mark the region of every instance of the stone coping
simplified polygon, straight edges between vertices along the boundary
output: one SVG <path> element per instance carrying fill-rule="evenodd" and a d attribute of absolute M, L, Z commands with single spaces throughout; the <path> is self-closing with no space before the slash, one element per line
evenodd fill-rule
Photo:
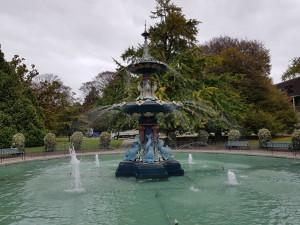
<path fill-rule="evenodd" d="M 277 150 L 271 150 L 249 149 L 251 150 L 216 148 L 212 148 L 206 147 L 208 148 L 202 147 L 204 148 L 176 149 L 172 152 L 179 152 L 194 153 L 192 152 L 219 154 L 231 154 L 246 155 L 257 156 L 274 157 L 281 158 L 300 159 L 300 152 L 281 151 Z M 5 165 L 30 161 L 40 160 L 44 160 L 58 158 L 70 157 L 68 151 L 57 151 L 53 152 L 45 153 L 47 152 L 35 153 L 37 154 L 32 153 L 26 154 L 25 158 L 22 159 L 22 157 L 6 158 L 0 161 L 0 166 Z M 123 147 L 119 149 L 98 149 L 80 150 L 75 153 L 79 156 L 100 154 L 124 154 L 125 150 Z"/>

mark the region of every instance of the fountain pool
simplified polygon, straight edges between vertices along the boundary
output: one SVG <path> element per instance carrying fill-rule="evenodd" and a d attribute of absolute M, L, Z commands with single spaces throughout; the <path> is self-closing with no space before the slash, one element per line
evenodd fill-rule
<path fill-rule="evenodd" d="M 0 224 L 105 224 L 109 225 L 126 224 L 152 225 L 174 224 L 175 219 L 180 224 L 187 224 L 191 225 L 204 224 L 300 224 L 300 160 L 251 156 L 193 153 L 193 164 L 188 163 L 188 153 L 174 153 L 176 158 L 181 164 L 185 172 L 185 176 L 170 177 L 168 181 L 143 181 L 137 182 L 135 178 L 129 178 L 115 177 L 115 168 L 119 164 L 120 154 L 110 155 L 99 155 L 101 162 L 99 167 L 95 167 L 95 156 L 77 156 L 80 160 L 80 173 L 83 192 L 66 192 L 69 188 L 71 176 L 70 162 L 69 158 L 20 163 L 0 167 Z M 234 173 L 240 185 L 229 185 L 227 175 L 229 170 Z"/>

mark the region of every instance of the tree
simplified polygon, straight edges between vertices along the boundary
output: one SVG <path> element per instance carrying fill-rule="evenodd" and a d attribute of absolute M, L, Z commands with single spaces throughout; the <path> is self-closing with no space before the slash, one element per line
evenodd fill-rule
<path fill-rule="evenodd" d="M 239 79 L 233 79 L 229 84 L 241 97 L 247 110 L 244 114 L 242 112 L 238 121 L 250 133 L 257 133 L 257 130 L 261 128 L 259 124 L 263 124 L 271 130 L 273 134 L 291 129 L 296 121 L 296 117 L 289 99 L 282 93 L 274 87 L 269 76 L 271 66 L 269 52 L 262 43 L 255 41 L 231 38 L 226 36 L 215 38 L 201 46 L 202 54 L 207 57 L 211 57 L 215 62 L 208 65 L 205 69 L 205 75 L 217 77 L 226 74 Z"/>
<path fill-rule="evenodd" d="M 173 57 L 182 52 L 183 52 L 196 45 L 197 41 L 197 35 L 198 31 L 197 26 L 200 22 L 194 19 L 186 19 L 184 14 L 182 12 L 182 8 L 179 7 L 170 2 L 172 0 L 156 0 L 156 8 L 151 14 L 150 19 L 158 20 L 154 26 L 149 27 L 150 39 L 150 54 L 156 59 L 164 62 L 171 63 Z M 130 46 L 121 56 L 123 60 L 129 62 L 133 61 L 137 58 L 142 56 L 142 47 L 141 45 L 137 48 Z"/>
<path fill-rule="evenodd" d="M 290 79 L 292 79 L 300 75 L 300 57 L 296 57 L 291 60 L 291 64 L 289 64 L 287 69 L 284 73 L 281 78 L 282 78 L 283 81 Z"/>
<path fill-rule="evenodd" d="M 45 132 L 44 121 L 43 115 L 40 107 L 36 105 L 36 99 L 29 85 L 31 77 L 37 72 L 26 70 L 22 70 L 17 68 L 24 68 L 25 64 L 20 66 L 17 62 L 10 63 L 5 60 L 4 55 L 0 47 L 0 100 L 1 98 L 0 107 L 0 147 L 10 147 L 12 136 L 16 133 L 23 133 L 26 139 L 26 146 L 33 146 L 42 145 Z M 32 74 L 28 76 L 25 74 Z M 14 57 L 15 60 L 18 57 Z M 24 62 L 24 59 L 20 60 Z"/>
<path fill-rule="evenodd" d="M 49 74 L 40 75 L 33 80 L 33 88 L 36 94 L 38 104 L 42 107 L 45 118 L 45 125 L 48 131 L 60 135 L 58 134 L 66 135 L 66 127 L 71 127 L 72 122 L 71 118 L 78 117 L 81 112 L 81 109 L 76 108 L 76 104 L 74 94 L 71 90 L 71 88 L 64 85 L 57 75 Z"/>
<path fill-rule="evenodd" d="M 15 71 L 21 83 L 22 83 L 25 85 L 29 86 L 32 84 L 32 80 L 39 74 L 34 64 L 31 64 L 31 69 L 28 69 L 28 66 L 24 63 L 25 59 L 24 58 L 20 58 L 19 55 L 14 55 L 13 59 L 9 62 L 9 63 Z"/>
<path fill-rule="evenodd" d="M 198 21 L 194 20 L 187 20 L 183 14 L 181 8 L 176 6 L 169 0 L 157 0 L 157 6 L 150 17 L 158 21 L 149 30 L 150 34 L 149 38 L 150 53 L 154 58 L 168 63 L 170 69 L 163 73 L 154 74 L 152 82 L 157 84 L 158 88 L 156 95 L 162 100 L 172 100 L 184 102 L 183 112 L 182 116 L 171 115 L 167 118 L 160 120 L 161 129 L 167 130 L 174 129 L 183 131 L 187 129 L 197 130 L 204 127 L 209 131 L 219 134 L 223 131 L 247 125 L 245 118 L 250 118 L 246 113 L 251 113 L 247 109 L 272 115 L 273 119 L 267 120 L 276 122 L 277 132 L 285 130 L 296 121 L 295 113 L 291 110 L 292 106 L 286 97 L 275 89 L 269 76 L 271 66 L 269 50 L 265 48 L 264 44 L 258 41 L 231 38 L 226 36 L 215 38 L 208 42 L 198 46 L 196 38 Z M 120 65 L 119 71 L 114 78 L 104 89 L 99 105 L 106 105 L 135 99 L 138 95 L 136 88 L 138 77 L 130 76 L 124 72 L 124 66 Z M 124 61 L 133 62 L 142 55 L 142 45 L 135 47 L 130 47 L 121 55 Z M 180 125 L 180 118 L 184 118 L 185 123 Z M 128 80 L 132 81 L 130 85 L 125 85 Z M 250 132 L 257 132 L 256 127 Z"/>
<path fill-rule="evenodd" d="M 89 81 L 82 84 L 79 90 L 86 96 L 91 92 L 93 88 L 97 91 L 97 96 L 101 97 L 103 93 L 103 89 L 114 79 L 115 73 L 116 72 L 106 71 L 101 73 L 100 73 L 95 77 L 94 77 L 92 81 Z"/>
<path fill-rule="evenodd" d="M 97 87 L 92 86 L 88 94 L 85 96 L 84 101 L 82 105 L 84 109 L 84 111 L 86 111 L 90 109 L 95 106 L 96 106 L 97 101 L 99 100 L 99 91 L 95 88 Z"/>
<path fill-rule="evenodd" d="M 185 51 L 191 47 L 195 46 L 197 41 L 196 37 L 198 32 L 197 26 L 199 23 L 199 21 L 192 19 L 186 19 L 182 12 L 182 8 L 175 5 L 169 0 L 156 0 L 157 5 L 155 11 L 151 12 L 151 19 L 159 19 L 155 26 L 151 26 L 149 31 L 151 35 L 150 37 L 151 43 L 152 51 L 158 53 L 154 55 L 160 60 L 161 59 L 164 61 L 169 62 L 173 57 L 180 53 Z"/>
<path fill-rule="evenodd" d="M 205 81 L 204 68 L 213 61 L 210 57 L 201 56 L 201 49 L 196 46 L 197 40 L 196 38 L 198 21 L 186 19 L 182 13 L 182 9 L 173 4 L 168 0 L 157 0 L 157 6 L 155 10 L 152 14 L 151 18 L 159 21 L 149 29 L 150 35 L 150 54 L 155 58 L 166 62 L 170 65 L 169 70 L 162 74 L 154 74 L 153 78 L 153 82 L 158 84 L 158 90 L 156 94 L 161 100 L 172 100 L 186 102 L 182 114 L 176 115 L 171 115 L 166 118 L 160 119 L 160 124 L 161 130 L 168 132 L 175 129 L 180 131 L 203 128 L 203 123 L 209 118 L 211 122 L 211 128 L 216 128 L 213 115 L 219 115 L 221 110 L 229 110 L 234 111 L 227 102 L 221 99 L 229 99 L 230 96 L 238 96 L 230 89 L 223 90 L 209 85 L 218 83 L 215 77 L 215 82 Z M 104 89 L 104 97 L 101 101 L 107 99 L 105 103 L 112 102 L 120 102 L 129 99 L 133 99 L 137 97 L 138 93 L 132 89 L 136 90 L 136 86 L 130 86 L 129 91 L 125 92 L 124 82 L 126 73 L 118 73 L 113 82 Z M 137 58 L 141 57 L 142 51 L 142 45 L 137 48 L 129 47 L 122 55 L 123 60 L 129 62 L 133 61 Z M 222 129 L 228 128 L 228 122 L 226 122 L 226 116 L 220 116 L 218 123 L 219 130 L 222 123 Z M 136 83 L 136 78 L 132 77 L 132 84 Z M 220 82 L 223 77 L 219 77 L 219 82 L 223 84 L 226 82 Z M 241 111 L 243 109 L 242 104 L 235 104 L 240 106 Z M 216 107 L 211 103 L 218 103 Z M 240 103 L 240 100 L 234 101 Z M 231 107 L 235 105 L 231 103 Z"/>

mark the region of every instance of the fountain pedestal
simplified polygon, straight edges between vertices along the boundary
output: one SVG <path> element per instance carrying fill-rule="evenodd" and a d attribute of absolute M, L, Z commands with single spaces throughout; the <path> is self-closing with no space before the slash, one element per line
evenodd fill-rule
<path fill-rule="evenodd" d="M 125 157 L 124 161 L 119 163 L 119 165 L 116 171 L 116 177 L 135 177 L 138 179 L 166 179 L 170 176 L 180 176 L 184 175 L 184 171 L 181 167 L 180 163 L 173 159 L 171 149 L 163 146 L 163 141 L 158 138 L 157 128 L 157 120 L 155 116 L 147 117 L 144 116 L 139 119 L 139 140 L 134 142 L 134 147 L 126 150 Z"/>

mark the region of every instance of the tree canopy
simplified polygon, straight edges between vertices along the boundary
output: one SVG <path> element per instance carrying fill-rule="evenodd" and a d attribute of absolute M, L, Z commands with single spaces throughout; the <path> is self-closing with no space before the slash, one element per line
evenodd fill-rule
<path fill-rule="evenodd" d="M 31 80 L 37 73 L 35 69 L 31 70 L 28 70 L 25 64 L 19 64 L 25 60 L 21 59 L 20 61 L 18 56 L 13 57 L 15 61 L 11 64 L 5 60 L 4 55 L 0 47 L 0 125 L 0 147 L 10 147 L 12 138 L 13 135 L 17 133 L 23 133 L 26 139 L 26 146 L 34 146 L 42 144 L 45 132 L 44 119 L 41 108 L 36 103 L 37 100 L 29 87 Z"/>
<path fill-rule="evenodd" d="M 277 90 L 269 76 L 271 67 L 269 51 L 262 42 L 256 40 L 240 39 L 224 36 L 216 37 L 202 44 L 198 44 L 197 38 L 199 21 L 186 18 L 181 9 L 169 0 L 156 0 L 156 8 L 149 14 L 155 25 L 149 26 L 149 39 L 150 55 L 157 60 L 167 64 L 169 70 L 153 74 L 152 81 L 158 88 L 155 94 L 159 99 L 167 101 L 180 101 L 183 105 L 182 110 L 177 111 L 172 114 L 158 118 L 160 130 L 167 133 L 175 130 L 181 132 L 203 129 L 218 134 L 232 128 L 238 128 L 248 134 L 256 133 L 263 127 L 269 129 L 273 134 L 289 131 L 296 122 L 296 116 L 289 98 L 286 93 Z M 9 147 L 12 135 L 16 133 L 23 133 L 26 138 L 26 145 L 32 146 L 42 144 L 44 134 L 49 131 L 59 135 L 70 135 L 76 131 L 85 131 L 88 125 L 99 131 L 118 131 L 124 129 L 137 128 L 137 120 L 119 112 L 112 112 L 108 110 L 112 104 L 128 101 L 134 101 L 139 94 L 136 87 L 142 76 L 131 74 L 126 69 L 126 64 L 133 62 L 142 56 L 143 52 L 142 45 L 128 47 L 121 56 L 123 62 L 116 62 L 117 68 L 115 72 L 107 71 L 97 74 L 93 80 L 83 83 L 80 89 L 85 97 L 81 105 L 70 88 L 64 85 L 57 75 L 49 74 L 40 75 L 33 64 L 29 66 L 25 63 L 25 59 L 15 55 L 11 61 L 7 63 L 0 47 L 0 147 Z M 283 80 L 293 78 L 299 75 L 300 58 L 295 57 L 282 76 Z M 93 115 L 100 111 L 98 117 Z M 87 117 L 94 119 L 88 122 Z"/>
<path fill-rule="evenodd" d="M 170 69 L 162 74 L 155 74 L 152 81 L 158 84 L 156 95 L 163 100 L 174 100 L 186 103 L 181 116 L 170 116 L 166 119 L 161 119 L 160 127 L 180 130 L 205 128 L 209 131 L 219 132 L 234 127 L 242 128 L 249 133 L 256 133 L 262 124 L 271 130 L 273 134 L 293 128 L 296 118 L 294 111 L 286 94 L 279 92 L 273 85 L 269 76 L 271 67 L 269 50 L 265 48 L 264 44 L 255 40 L 239 39 L 226 36 L 217 37 L 203 44 L 197 45 L 197 34 L 199 21 L 185 18 L 180 7 L 176 6 L 169 0 L 158 0 L 155 10 L 149 16 L 157 22 L 149 28 L 150 36 L 150 54 L 158 60 L 168 63 Z M 99 101 L 102 105 L 132 100 L 138 95 L 136 90 L 137 77 L 128 76 L 122 69 L 126 66 L 121 66 L 113 81 L 106 86 L 103 91 L 103 96 Z M 129 47 L 122 55 L 122 59 L 126 62 L 130 62 L 142 56 L 142 45 Z M 257 112 L 261 114 L 261 123 L 252 121 L 258 117 L 250 117 Z M 125 85 L 128 80 L 132 81 L 130 85 Z M 201 107 L 196 105 L 202 103 Z"/>
<path fill-rule="evenodd" d="M 300 57 L 296 57 L 292 59 L 290 64 L 288 66 L 287 70 L 283 73 L 282 77 L 281 77 L 283 81 L 290 79 L 292 79 L 300 75 Z"/>
<path fill-rule="evenodd" d="M 263 126 L 271 131 L 273 135 L 281 131 L 291 130 L 296 122 L 296 117 L 289 99 L 285 93 L 281 93 L 272 83 L 272 81 L 269 77 L 271 65 L 270 60 L 269 50 L 265 48 L 263 43 L 256 41 L 232 38 L 227 36 L 223 37 L 221 36 L 210 41 L 200 46 L 202 50 L 202 54 L 216 59 L 214 64 L 206 66 L 205 73 L 211 76 L 220 76 L 224 74 L 228 74 L 232 77 L 238 78 L 231 81 L 229 85 L 235 88 L 235 92 L 240 95 L 244 103 L 245 111 L 241 114 L 239 122 L 248 133 L 255 133 Z M 255 114 L 259 113 L 259 117 Z"/>

